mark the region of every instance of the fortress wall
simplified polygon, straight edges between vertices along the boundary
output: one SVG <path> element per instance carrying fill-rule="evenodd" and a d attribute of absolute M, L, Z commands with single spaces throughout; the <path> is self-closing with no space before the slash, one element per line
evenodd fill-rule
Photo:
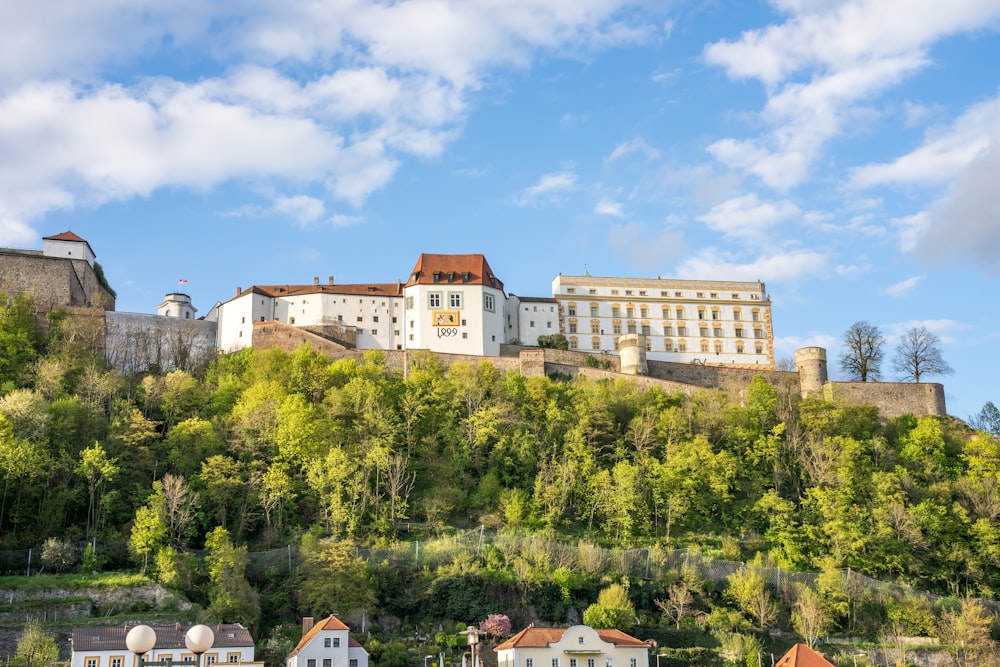
<path fill-rule="evenodd" d="M 647 364 L 650 377 L 708 388 L 729 388 L 737 386 L 747 386 L 754 377 L 758 375 L 768 382 L 777 386 L 788 383 L 798 384 L 798 374 L 790 371 L 779 371 L 749 367 L 739 368 L 648 360 Z"/>
<path fill-rule="evenodd" d="M 155 368 L 164 370 L 176 368 L 190 369 L 204 366 L 215 356 L 217 323 L 213 321 L 197 320 L 167 317 L 158 315 L 109 311 L 104 316 L 106 327 L 105 353 L 110 366 L 128 372 L 140 372 Z"/>
<path fill-rule="evenodd" d="M 895 418 L 905 414 L 912 414 L 917 417 L 928 416 L 941 416 L 946 414 L 944 387 L 938 383 L 898 383 L 876 382 L 828 382 L 824 387 L 823 396 L 826 401 L 839 401 L 856 405 L 870 404 L 878 407 L 883 417 L 889 419 Z"/>
<path fill-rule="evenodd" d="M 41 252 L 0 249 L 0 291 L 10 294 L 23 293 L 31 295 L 37 310 L 44 312 L 63 307 L 99 306 L 114 311 L 114 298 L 101 286 L 93 269 L 86 261 L 42 256 Z"/>
<path fill-rule="evenodd" d="M 360 361 L 364 351 L 349 348 L 310 332 L 303 328 L 272 320 L 266 322 L 254 323 L 252 334 L 252 347 L 260 349 L 277 348 L 290 353 L 304 343 L 309 343 L 313 350 L 337 359 L 344 358 L 354 358 Z"/>
<path fill-rule="evenodd" d="M 610 380 L 626 380 L 645 389 L 658 387 L 669 393 L 680 391 L 689 394 L 696 391 L 700 391 L 706 388 L 645 376 L 639 376 L 601 369 L 582 366 L 547 363 L 544 368 L 547 374 L 558 373 L 574 377 L 585 377 L 597 380 L 605 379 Z"/>

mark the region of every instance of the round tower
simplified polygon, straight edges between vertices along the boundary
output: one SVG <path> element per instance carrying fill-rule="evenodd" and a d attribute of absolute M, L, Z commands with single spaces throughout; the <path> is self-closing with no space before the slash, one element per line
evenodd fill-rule
<path fill-rule="evenodd" d="M 807 347 L 799 349 L 794 352 L 794 359 L 799 378 L 800 392 L 803 397 L 822 391 L 828 380 L 826 349 L 819 347 Z"/>
<path fill-rule="evenodd" d="M 618 348 L 621 364 L 621 373 L 637 375 L 648 375 L 648 368 L 646 354 L 646 345 L 645 334 L 626 334 L 619 338 Z"/>
<path fill-rule="evenodd" d="M 161 316 L 172 317 L 184 319 L 194 319 L 197 310 L 193 305 L 189 295 L 178 292 L 165 294 L 164 300 L 157 308 L 157 314 Z"/>

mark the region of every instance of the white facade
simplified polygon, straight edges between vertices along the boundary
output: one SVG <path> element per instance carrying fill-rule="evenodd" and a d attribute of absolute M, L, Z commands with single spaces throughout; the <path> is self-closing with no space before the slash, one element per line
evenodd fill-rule
<path fill-rule="evenodd" d="M 617 630 L 597 630 L 585 625 L 577 625 L 566 629 L 558 628 L 526 628 L 494 649 L 496 653 L 498 667 L 648 667 L 648 644 Z"/>
<path fill-rule="evenodd" d="M 349 627 L 333 615 L 313 625 L 311 617 L 303 620 L 304 635 L 298 645 L 286 659 L 286 667 L 368 667 L 368 653 L 360 644 L 349 636 Z"/>
<path fill-rule="evenodd" d="M 68 232 L 43 238 L 43 255 L 49 257 L 84 260 L 93 266 L 96 260 L 96 256 L 89 245 L 89 243 L 72 232 Z"/>
<path fill-rule="evenodd" d="M 560 328 L 558 302 L 552 298 L 521 297 L 511 294 L 508 300 L 508 311 L 509 315 L 508 330 L 508 341 L 517 340 L 523 345 L 533 346 L 538 344 L 538 337 L 561 333 Z"/>
<path fill-rule="evenodd" d="M 553 296 L 558 300 L 562 333 L 569 339 L 570 349 L 599 352 L 616 352 L 619 335 L 641 332 L 646 337 L 647 359 L 653 360 L 774 369 L 774 355 L 770 300 L 762 282 L 699 281 L 617 278 L 560 275 L 552 283 Z"/>
<path fill-rule="evenodd" d="M 183 319 L 196 319 L 196 315 L 197 309 L 193 306 L 190 296 L 186 294 L 176 292 L 165 295 L 164 300 L 157 308 L 157 315 L 168 317 L 173 317 Z"/>
<path fill-rule="evenodd" d="M 137 667 L 139 659 L 128 650 L 125 641 L 129 626 L 93 626 L 74 629 L 72 634 L 70 667 Z M 254 655 L 254 643 L 247 629 L 238 624 L 211 625 L 215 638 L 213 646 L 201 656 L 202 667 L 223 663 L 231 665 L 262 665 L 263 661 L 256 661 Z M 157 639 L 155 647 L 144 656 L 148 660 L 162 660 L 168 658 L 178 661 L 196 657 L 185 647 L 184 636 L 189 627 L 179 625 L 153 626 Z"/>
<path fill-rule="evenodd" d="M 407 349 L 425 349 L 436 352 L 475 355 L 498 356 L 501 344 L 507 342 L 504 327 L 504 310 L 505 296 L 501 290 L 478 285 L 444 284 L 419 284 L 406 287 L 404 308 L 406 339 L 403 346 Z"/>

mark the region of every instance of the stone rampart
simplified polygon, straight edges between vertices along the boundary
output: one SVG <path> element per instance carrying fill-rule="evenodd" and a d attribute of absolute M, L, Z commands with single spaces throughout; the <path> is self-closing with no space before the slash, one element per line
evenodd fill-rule
<path fill-rule="evenodd" d="M 100 283 L 94 270 L 87 261 L 43 256 L 41 252 L 5 249 L 0 249 L 0 291 L 10 295 L 17 293 L 27 294 L 31 296 L 38 311 L 45 312 L 64 307 L 99 307 L 113 311 L 115 306 L 114 298 Z"/>
<path fill-rule="evenodd" d="M 878 407 L 882 416 L 888 419 L 896 418 L 904 414 L 911 414 L 918 417 L 927 416 L 941 416 L 947 414 L 943 384 L 935 383 L 844 382 L 829 382 L 824 386 L 823 395 L 824 399 L 832 402 L 836 401 L 856 405 L 868 404 Z"/>
<path fill-rule="evenodd" d="M 798 386 L 798 374 L 790 371 L 779 371 L 749 367 L 728 367 L 703 364 L 683 363 L 648 360 L 647 364 L 650 377 L 701 387 L 727 389 L 748 385 L 753 378 L 758 375 L 768 382 L 777 386 L 792 383 Z"/>
<path fill-rule="evenodd" d="M 217 322 L 138 313 L 106 312 L 105 317 L 106 335 L 105 354 L 109 364 L 116 369 L 126 372 L 142 372 L 153 369 L 165 370 L 176 369 L 193 370 L 205 367 L 216 354 Z"/>

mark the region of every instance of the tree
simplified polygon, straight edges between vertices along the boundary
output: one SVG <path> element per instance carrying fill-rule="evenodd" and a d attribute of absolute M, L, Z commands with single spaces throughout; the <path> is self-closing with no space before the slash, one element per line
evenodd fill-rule
<path fill-rule="evenodd" d="M 892 363 L 893 370 L 897 373 L 900 380 L 918 382 L 923 375 L 948 375 L 955 371 L 944 361 L 938 336 L 922 326 L 912 328 L 904 334 L 900 342 L 896 348 Z"/>
<path fill-rule="evenodd" d="M 479 626 L 479 631 L 489 637 L 494 639 L 510 635 L 512 627 L 511 622 L 508 616 L 504 614 L 489 614 L 486 620 L 482 621 Z"/>
<path fill-rule="evenodd" d="M 544 348 L 549 348 L 561 350 L 569 350 L 568 339 L 562 334 L 553 334 L 551 335 L 542 335 L 538 336 L 537 341 L 538 346 Z"/>
<path fill-rule="evenodd" d="M 969 426 L 976 430 L 985 432 L 995 436 L 1000 436 L 1000 409 L 992 402 L 987 402 L 977 414 L 969 417 L 968 422 Z"/>
<path fill-rule="evenodd" d="M 842 344 L 843 348 L 840 357 L 840 368 L 852 379 L 866 382 L 870 379 L 874 381 L 881 377 L 880 366 L 884 356 L 885 339 L 878 327 L 865 321 L 858 321 L 851 325 L 842 337 Z"/>
<path fill-rule="evenodd" d="M 40 621 L 32 620 L 27 622 L 17 645 L 17 657 L 22 660 L 25 667 L 32 667 L 48 665 L 58 660 L 58 648 L 53 637 L 45 630 Z"/>
<path fill-rule="evenodd" d="M 168 528 L 159 509 L 148 506 L 140 506 L 136 511 L 129 539 L 129 550 L 136 556 L 142 558 L 143 562 L 142 572 L 145 573 L 148 563 L 149 555 L 166 541 L 168 533 Z"/>
<path fill-rule="evenodd" d="M 371 609 L 376 601 L 371 584 L 368 580 L 365 562 L 355 555 L 353 545 L 348 542 L 329 539 L 317 540 L 308 536 L 303 542 L 304 562 L 299 566 L 295 580 L 295 591 L 299 608 L 310 613 L 321 615 L 333 612 L 343 615 L 356 611 Z"/>
<path fill-rule="evenodd" d="M 819 595 L 811 588 L 803 584 L 796 584 L 795 598 L 792 608 L 792 623 L 797 632 L 803 637 L 810 648 L 814 648 L 819 636 L 826 632 L 830 624 L 830 617 L 824 608 Z"/>
<path fill-rule="evenodd" d="M 729 586 L 726 593 L 743 611 L 753 617 L 757 621 L 759 628 L 766 628 L 777 616 L 778 608 L 766 586 L 763 576 L 754 570 L 745 567 L 728 577 Z"/>
<path fill-rule="evenodd" d="M 260 616 L 260 608 L 258 596 L 247 580 L 245 574 L 249 560 L 246 548 L 234 545 L 228 532 L 223 527 L 217 527 L 208 533 L 205 544 L 209 552 L 205 560 L 208 570 L 209 581 L 208 592 L 209 601 L 208 620 L 215 622 L 237 622 L 249 627 L 255 626 Z"/>
<path fill-rule="evenodd" d="M 612 629 L 627 630 L 633 627 L 637 620 L 633 603 L 628 596 L 628 590 L 626 586 L 618 583 L 614 583 L 598 593 L 598 601 L 587 608 L 584 613 L 584 624 L 599 629 Z"/>
<path fill-rule="evenodd" d="M 87 482 L 89 498 L 87 520 L 87 536 L 91 536 L 91 530 L 97 530 L 101 519 L 101 511 L 100 492 L 105 483 L 113 479 L 119 471 L 116 458 L 109 458 L 105 450 L 100 444 L 95 442 L 92 446 L 84 449 L 81 453 L 77 471 Z"/>

